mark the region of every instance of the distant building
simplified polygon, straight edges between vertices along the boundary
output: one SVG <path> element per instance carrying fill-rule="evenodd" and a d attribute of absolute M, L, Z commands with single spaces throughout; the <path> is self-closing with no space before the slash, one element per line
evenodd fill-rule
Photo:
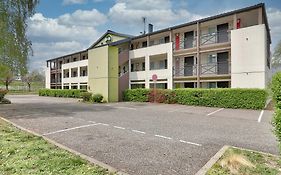
<path fill-rule="evenodd" d="M 103 94 L 107 101 L 117 101 L 122 99 L 122 92 L 128 88 L 150 88 L 152 85 L 152 74 L 158 75 L 157 86 L 159 88 L 171 89 L 178 88 L 265 88 L 271 76 L 270 69 L 270 50 L 271 38 L 265 9 L 265 5 L 262 3 L 256 5 L 183 24 L 156 31 L 153 31 L 153 26 L 149 26 L 149 33 L 138 36 L 131 36 L 114 32 L 109 30 L 96 42 L 86 50 L 52 59 L 47 61 L 46 78 L 46 88 L 59 89 L 86 89 L 91 92 Z"/>

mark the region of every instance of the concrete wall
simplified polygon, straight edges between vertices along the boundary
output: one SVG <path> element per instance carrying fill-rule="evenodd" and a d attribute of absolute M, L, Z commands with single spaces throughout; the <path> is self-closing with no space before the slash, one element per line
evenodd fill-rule
<path fill-rule="evenodd" d="M 266 42 L 267 44 L 266 33 L 266 28 L 264 24 L 258 25 L 240 29 L 234 30 L 231 31 L 231 62 L 232 60 L 231 67 L 231 88 L 266 88 L 267 77 L 266 75 L 268 70 L 266 67 L 267 51 Z"/>
<path fill-rule="evenodd" d="M 134 50 L 129 51 L 129 72 L 131 69 L 131 61 L 135 58 L 145 57 L 145 71 L 131 72 L 130 71 L 129 80 L 145 80 L 145 87 L 149 89 L 149 86 L 150 80 L 153 74 L 157 74 L 159 80 L 160 79 L 167 79 L 167 85 L 168 89 L 172 89 L 173 85 L 173 79 L 172 75 L 173 71 L 172 66 L 173 55 L 172 48 L 172 42 L 169 43 L 152 46 L 146 48 L 142 48 Z M 167 69 L 157 70 L 149 70 L 150 64 L 149 57 L 154 55 L 158 55 L 161 54 L 167 54 Z"/>
<path fill-rule="evenodd" d="M 94 94 L 99 93 L 103 95 L 105 100 L 109 102 L 119 101 L 118 100 L 118 48 L 116 47 L 109 46 L 105 45 L 107 46 L 99 47 L 95 48 L 88 51 L 88 64 L 89 62 L 88 71 L 88 83 L 89 87 L 88 90 Z"/>
<path fill-rule="evenodd" d="M 50 66 L 48 67 L 46 67 L 45 70 L 45 88 L 50 89 Z"/>

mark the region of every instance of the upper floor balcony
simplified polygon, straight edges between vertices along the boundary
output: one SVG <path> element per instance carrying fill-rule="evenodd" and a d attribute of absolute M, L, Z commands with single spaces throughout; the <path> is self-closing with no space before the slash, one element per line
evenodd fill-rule
<path fill-rule="evenodd" d="M 202 64 L 199 65 L 199 75 L 202 76 L 210 76 L 225 75 L 229 75 L 231 72 L 230 66 L 231 66 L 230 62 L 226 61 L 224 62 L 218 62 Z M 173 77 L 188 77 L 197 76 L 197 64 L 192 64 L 194 65 L 186 65 L 178 67 L 176 66 L 173 67 Z"/>

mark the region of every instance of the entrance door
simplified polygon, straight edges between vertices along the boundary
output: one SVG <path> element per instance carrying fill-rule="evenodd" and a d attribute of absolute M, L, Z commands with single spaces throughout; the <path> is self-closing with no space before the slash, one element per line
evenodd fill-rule
<path fill-rule="evenodd" d="M 217 30 L 218 34 L 217 39 L 218 39 L 218 43 L 228 42 L 228 23 L 224 23 L 226 24 L 217 25 Z"/>
<path fill-rule="evenodd" d="M 185 50 L 187 48 L 192 48 L 193 46 L 194 35 L 194 31 L 192 31 L 184 33 L 184 46 Z"/>
<path fill-rule="evenodd" d="M 187 76 L 192 76 L 193 74 L 194 59 L 194 57 L 192 56 L 190 57 L 185 57 L 184 60 L 184 75 Z"/>
<path fill-rule="evenodd" d="M 221 52 L 223 53 L 218 53 L 217 56 L 217 60 L 218 74 L 228 74 L 229 72 L 228 56 L 228 52 Z"/>

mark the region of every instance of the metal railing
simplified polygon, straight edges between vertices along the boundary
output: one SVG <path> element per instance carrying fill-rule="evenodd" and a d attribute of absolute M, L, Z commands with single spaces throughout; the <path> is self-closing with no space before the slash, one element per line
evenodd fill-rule
<path fill-rule="evenodd" d="M 230 41 L 230 32 L 227 30 L 223 31 L 220 31 L 207 34 L 204 34 L 200 36 L 200 45 L 205 45 L 217 43 L 222 43 Z"/>
<path fill-rule="evenodd" d="M 189 76 L 193 76 L 197 75 L 197 65 L 195 64 L 193 65 L 186 65 L 178 67 L 176 66 L 173 67 L 173 73 L 174 77 Z"/>
<path fill-rule="evenodd" d="M 228 62 L 218 62 L 203 64 L 199 65 L 199 70 L 200 75 L 221 75 L 230 74 L 230 62 L 226 61 Z M 196 76 L 197 74 L 197 65 L 195 64 L 193 65 L 187 65 L 178 67 L 174 66 L 173 69 L 173 76 L 175 77 L 192 76 Z"/>
<path fill-rule="evenodd" d="M 196 39 L 197 41 L 196 37 L 192 38 L 187 38 L 181 39 L 178 45 L 177 45 L 174 40 L 173 44 L 173 49 L 176 50 L 187 49 L 196 47 Z"/>

